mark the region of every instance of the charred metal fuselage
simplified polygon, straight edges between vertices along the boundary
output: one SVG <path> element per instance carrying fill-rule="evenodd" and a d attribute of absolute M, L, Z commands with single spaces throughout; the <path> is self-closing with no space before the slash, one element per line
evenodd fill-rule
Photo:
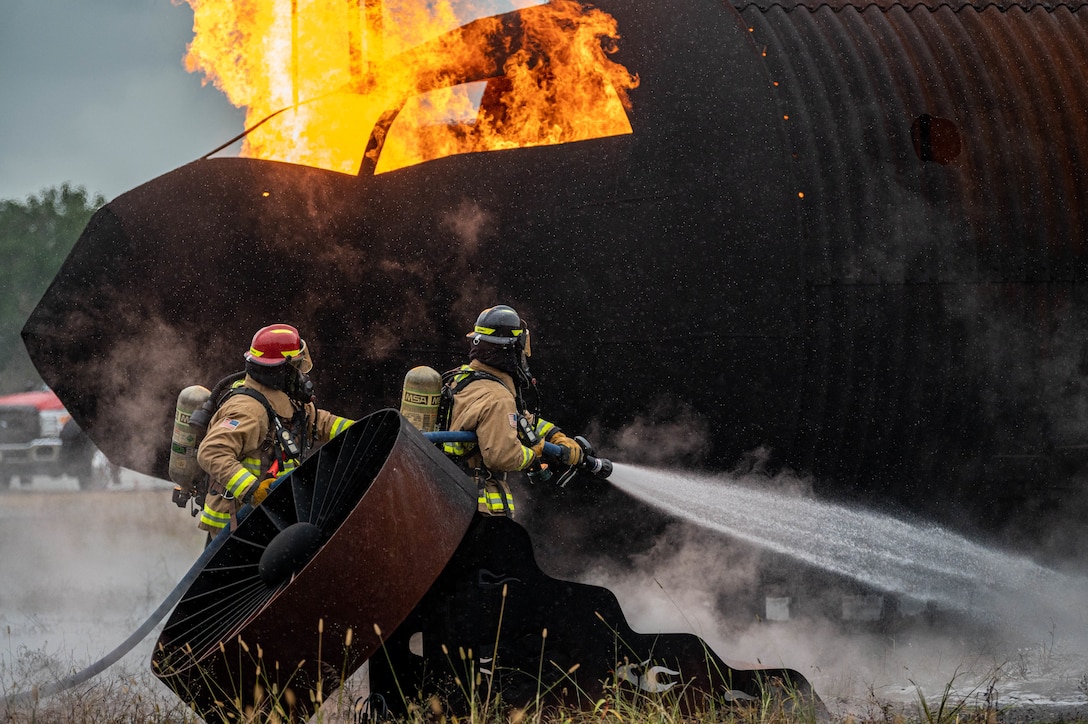
<path fill-rule="evenodd" d="M 200 159 L 120 196 L 97 213 L 23 332 L 43 376 L 112 461 L 160 475 L 166 470 L 170 410 L 178 389 L 234 371 L 251 332 L 273 320 L 297 324 L 314 346 L 322 405 L 353 416 L 394 402 L 405 371 L 419 363 L 442 369 L 461 360 L 464 333 L 483 306 L 510 303 L 530 321 L 547 414 L 571 430 L 616 432 L 638 419 L 645 430 L 673 422 L 684 464 L 727 463 L 758 446 L 768 446 L 779 464 L 816 474 L 823 492 L 892 501 L 960 523 L 996 527 L 994 497 L 1032 497 L 1079 464 L 1085 433 L 1086 232 L 1088 135 L 1088 12 L 1082 3 L 913 3 L 646 1 L 596 3 L 617 19 L 621 38 L 615 59 L 641 78 L 628 115 L 634 133 L 570 144 L 451 156 L 384 174 L 351 176 L 254 159 Z"/>

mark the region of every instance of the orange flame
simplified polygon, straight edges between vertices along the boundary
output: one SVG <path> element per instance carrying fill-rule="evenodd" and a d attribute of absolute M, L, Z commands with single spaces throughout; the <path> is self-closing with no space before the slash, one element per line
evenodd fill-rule
<path fill-rule="evenodd" d="M 247 135 L 240 155 L 308 165 L 346 173 L 379 173 L 453 154 L 562 143 L 630 133 L 628 91 L 638 86 L 638 78 L 608 57 L 616 49 L 619 35 L 615 20 L 605 12 L 573 0 L 561 0 L 474 18 L 453 0 L 188 0 L 194 12 L 194 37 L 185 60 L 188 71 L 202 71 L 234 105 L 247 108 Z"/>

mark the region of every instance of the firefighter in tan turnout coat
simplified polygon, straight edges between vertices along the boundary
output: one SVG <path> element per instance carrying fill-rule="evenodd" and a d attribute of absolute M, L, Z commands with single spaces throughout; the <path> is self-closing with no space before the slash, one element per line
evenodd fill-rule
<path fill-rule="evenodd" d="M 530 470 L 539 463 L 545 441 L 561 446 L 564 452 L 563 464 L 577 465 L 582 461 L 583 451 L 580 445 L 553 424 L 526 410 L 521 391 L 534 383 L 528 369 L 528 359 L 531 353 L 528 330 L 515 310 L 503 304 L 484 310 L 478 317 L 474 330 L 466 336 L 470 339 L 470 363 L 446 373 L 453 395 L 449 431 L 475 431 L 477 443 L 445 443 L 442 448 L 476 479 L 479 491 L 478 509 L 483 514 L 513 516 L 514 500 L 507 479 L 507 472 Z"/>
<path fill-rule="evenodd" d="M 239 509 L 246 504 L 260 505 L 276 478 L 292 471 L 318 446 L 346 429 L 354 421 L 317 408 L 313 402 L 313 385 L 308 376 L 313 364 L 306 344 L 294 327 L 283 323 L 261 328 L 254 336 L 249 351 L 245 353 L 246 376 L 231 392 L 212 417 L 197 454 L 197 462 L 210 478 L 209 489 L 197 527 L 209 532 L 209 540 L 234 520 Z"/>

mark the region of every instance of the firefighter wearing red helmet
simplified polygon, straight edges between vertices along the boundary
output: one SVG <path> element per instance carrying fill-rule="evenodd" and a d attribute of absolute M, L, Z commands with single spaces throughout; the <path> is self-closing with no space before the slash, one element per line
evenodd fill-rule
<path fill-rule="evenodd" d="M 515 471 L 529 471 L 538 466 L 545 441 L 561 446 L 566 456 L 559 462 L 574 466 L 582 462 L 583 450 L 578 442 L 564 434 L 559 428 L 527 409 L 523 393 L 536 385 L 527 366 L 531 351 L 529 330 L 515 310 L 506 305 L 498 305 L 481 311 L 472 332 L 466 335 L 470 342 L 469 363 L 445 374 L 454 393 L 449 426 L 450 431 L 475 431 L 477 443 L 444 443 L 443 450 L 476 478 L 479 490 L 478 509 L 482 514 L 514 516 L 514 501 L 506 474 Z"/>
<path fill-rule="evenodd" d="M 209 490 L 198 524 L 211 538 L 229 524 L 244 504 L 261 504 L 276 478 L 292 471 L 318 446 L 346 429 L 354 421 L 317 408 L 313 401 L 313 385 L 308 375 L 313 365 L 308 347 L 295 327 L 285 324 L 275 324 L 261 328 L 254 334 L 249 350 L 245 353 L 246 375 L 212 416 L 198 450 L 197 461 L 210 478 Z"/>

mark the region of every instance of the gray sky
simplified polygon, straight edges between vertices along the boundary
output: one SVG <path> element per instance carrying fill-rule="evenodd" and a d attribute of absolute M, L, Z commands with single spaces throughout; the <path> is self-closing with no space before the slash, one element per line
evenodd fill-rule
<path fill-rule="evenodd" d="M 243 130 L 243 112 L 229 105 L 222 93 L 210 85 L 202 87 L 200 75 L 188 73 L 182 64 L 186 43 L 192 39 L 192 12 L 187 4 L 174 5 L 170 0 L 1 0 L 0 15 L 0 199 L 22 199 L 44 188 L 70 182 L 109 199 L 207 153 Z"/>

